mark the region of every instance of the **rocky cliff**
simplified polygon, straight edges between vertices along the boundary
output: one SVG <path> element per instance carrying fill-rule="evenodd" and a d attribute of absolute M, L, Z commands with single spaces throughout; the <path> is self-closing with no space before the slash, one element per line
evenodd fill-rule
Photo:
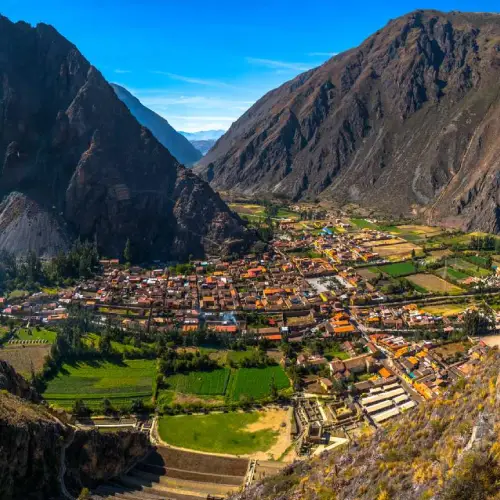
<path fill-rule="evenodd" d="M 31 249 L 42 255 L 50 256 L 66 248 L 74 237 L 95 240 L 105 256 L 120 256 L 129 237 L 137 258 L 152 259 L 186 258 L 190 254 L 201 256 L 208 251 L 222 252 L 240 248 L 250 238 L 240 220 L 204 182 L 180 165 L 146 128 L 141 127 L 96 68 L 90 65 L 75 47 L 50 26 L 43 24 L 33 27 L 21 22 L 15 24 L 0 16 L 0 199 L 0 247 L 19 254 Z"/>
<path fill-rule="evenodd" d="M 199 163 L 198 171 L 216 188 L 238 190 L 245 193 L 263 193 L 270 191 L 297 199 L 323 198 L 340 204 L 349 202 L 396 213 L 422 213 L 431 221 L 443 221 L 451 225 L 500 232 L 499 188 L 500 184 L 500 89 L 500 14 L 417 11 L 390 22 L 358 47 L 335 56 L 320 67 L 305 73 L 264 96 L 239 119 Z"/>
<path fill-rule="evenodd" d="M 190 166 L 197 162 L 202 156 L 201 152 L 187 139 L 173 128 L 168 121 L 150 109 L 145 106 L 133 95 L 126 89 L 116 84 L 112 83 L 111 85 L 119 98 L 127 107 L 140 124 L 149 129 L 160 143 L 167 148 L 172 155 L 182 164 Z"/>
<path fill-rule="evenodd" d="M 77 496 L 83 487 L 91 488 L 97 483 L 118 475 L 129 468 L 149 451 L 150 447 L 148 436 L 137 432 L 122 432 L 110 434 L 100 434 L 96 431 L 86 431 L 78 430 L 63 422 L 43 405 L 34 403 L 16 396 L 14 394 L 32 397 L 37 394 L 7 363 L 1 362 L 0 367 L 0 383 L 3 387 L 0 391 L 0 498 L 7 500 L 14 499 L 37 499 L 60 498 L 64 487 Z M 65 470 L 64 481 L 62 476 Z"/>

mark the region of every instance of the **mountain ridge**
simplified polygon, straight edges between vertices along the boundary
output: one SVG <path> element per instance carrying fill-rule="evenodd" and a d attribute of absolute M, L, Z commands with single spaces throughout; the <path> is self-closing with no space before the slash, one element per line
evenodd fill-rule
<path fill-rule="evenodd" d="M 170 125 L 168 121 L 140 102 L 141 101 L 125 88 L 115 83 L 110 83 L 117 96 L 127 107 L 140 124 L 148 128 L 162 145 L 167 148 L 174 157 L 181 163 L 187 166 L 191 166 L 203 157 L 200 153 L 184 135 L 178 132 Z"/>
<path fill-rule="evenodd" d="M 79 238 L 95 241 L 103 255 L 120 257 L 128 238 L 137 259 L 184 259 L 191 255 L 201 256 L 209 252 L 225 253 L 240 249 L 253 239 L 242 222 L 210 187 L 178 162 L 154 137 L 150 131 L 139 124 L 96 68 L 83 57 L 77 48 L 50 26 L 42 23 L 33 28 L 25 22 L 13 23 L 3 16 L 0 20 L 0 76 L 3 84 L 0 88 L 0 160 L 2 167 L 0 179 L 0 228 L 0 248 L 22 255 L 32 250 L 41 256 L 50 257 L 68 248 L 72 239 Z"/>
<path fill-rule="evenodd" d="M 301 75 L 266 94 L 238 120 L 199 163 L 195 169 L 217 189 L 238 191 L 250 195 L 270 192 L 297 200 L 326 199 L 340 204 L 353 203 L 398 214 L 411 214 L 464 229 L 478 229 L 493 232 L 500 232 L 500 213 L 498 197 L 500 144 L 496 139 L 500 126 L 497 116 L 500 105 L 497 82 L 500 75 L 500 15 L 429 11 L 415 11 L 390 22 L 357 47 L 335 56 L 320 66 Z"/>

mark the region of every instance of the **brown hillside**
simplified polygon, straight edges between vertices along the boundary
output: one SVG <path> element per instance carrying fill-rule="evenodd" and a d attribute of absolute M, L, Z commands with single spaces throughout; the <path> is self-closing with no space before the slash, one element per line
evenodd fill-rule
<path fill-rule="evenodd" d="M 500 14 L 418 11 L 392 21 L 356 48 L 335 56 L 320 67 L 305 73 L 264 96 L 237 121 L 200 162 L 198 170 L 216 189 L 237 190 L 248 194 L 272 192 L 297 199 L 322 198 L 340 203 L 351 202 L 397 213 L 425 212 L 427 217 L 463 227 L 499 232 L 500 138 Z"/>

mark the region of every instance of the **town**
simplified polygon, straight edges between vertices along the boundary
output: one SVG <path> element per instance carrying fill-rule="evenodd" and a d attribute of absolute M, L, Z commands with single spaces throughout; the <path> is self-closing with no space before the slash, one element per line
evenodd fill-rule
<path fill-rule="evenodd" d="M 181 464 L 175 486 L 164 478 L 157 483 L 174 491 L 180 485 L 200 495 L 222 496 L 280 470 L 288 462 L 351 442 L 426 401 L 438 398 L 449 385 L 465 377 L 500 341 L 500 246 L 495 238 L 479 233 L 467 234 L 406 221 L 402 223 L 301 206 L 276 207 L 248 202 L 231 204 L 231 208 L 268 237 L 268 244 L 243 256 L 215 257 L 181 263 L 156 262 L 147 266 L 131 265 L 117 259 L 101 259 L 94 275 L 69 285 L 32 292 L 13 290 L 2 298 L 0 359 L 7 360 L 21 373 L 39 384 L 49 405 L 69 411 L 78 425 L 108 430 L 136 427 L 150 434 L 152 441 L 161 446 L 157 459 Z M 124 478 L 125 484 L 102 486 L 107 494 L 115 488 L 138 488 L 152 480 L 145 465 Z M 211 474 L 211 479 L 192 479 L 196 470 Z M 62 353 L 61 337 L 73 345 Z M 228 484 L 222 471 L 236 471 Z M 220 470 L 208 462 L 218 456 Z M 189 450 L 203 451 L 206 455 L 190 455 Z"/>

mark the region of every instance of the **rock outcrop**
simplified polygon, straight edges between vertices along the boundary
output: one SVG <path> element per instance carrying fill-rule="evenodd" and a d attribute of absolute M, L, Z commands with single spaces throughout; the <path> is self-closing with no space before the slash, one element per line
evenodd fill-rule
<path fill-rule="evenodd" d="M 133 95 L 128 90 L 117 84 L 110 83 L 116 94 L 127 107 L 140 124 L 149 129 L 160 143 L 167 148 L 172 155 L 181 163 L 185 165 L 190 166 L 197 162 L 202 156 L 201 152 L 185 137 L 174 129 L 167 120 L 145 106 Z"/>
<path fill-rule="evenodd" d="M 65 249 L 75 237 L 96 241 L 102 253 L 108 256 L 120 256 L 128 238 L 138 259 L 184 259 L 190 254 L 198 256 L 215 249 L 219 253 L 240 248 L 253 237 L 245 229 L 242 222 L 206 184 L 180 164 L 157 140 L 148 129 L 141 127 L 96 68 L 92 66 L 75 47 L 50 26 L 43 24 L 32 27 L 23 22 L 13 23 L 0 15 L 0 200 L 0 247 L 21 254 L 33 249 L 46 257 Z M 204 196 L 194 204 L 193 197 Z"/>
<path fill-rule="evenodd" d="M 234 190 L 249 194 L 272 192 L 296 199 L 326 199 L 341 204 L 352 202 L 365 206 L 398 214 L 423 214 L 431 221 L 440 221 L 467 229 L 479 229 L 498 233 L 500 229 L 499 189 L 500 181 L 500 96 L 498 84 L 500 77 L 500 14 L 417 11 L 390 22 L 358 47 L 335 56 L 320 67 L 305 73 L 264 96 L 239 119 L 198 164 L 197 170 L 217 189 Z"/>
<path fill-rule="evenodd" d="M 97 430 L 78 430 L 64 422 L 43 405 L 34 403 L 39 397 L 26 381 L 13 370 L 8 363 L 0 361 L 0 498 L 7 500 L 14 499 L 35 499 L 60 498 L 64 487 L 77 497 L 83 487 L 92 488 L 98 483 L 119 475 L 127 470 L 150 451 L 150 443 L 147 435 L 137 432 L 121 432 L 101 435 Z"/>

